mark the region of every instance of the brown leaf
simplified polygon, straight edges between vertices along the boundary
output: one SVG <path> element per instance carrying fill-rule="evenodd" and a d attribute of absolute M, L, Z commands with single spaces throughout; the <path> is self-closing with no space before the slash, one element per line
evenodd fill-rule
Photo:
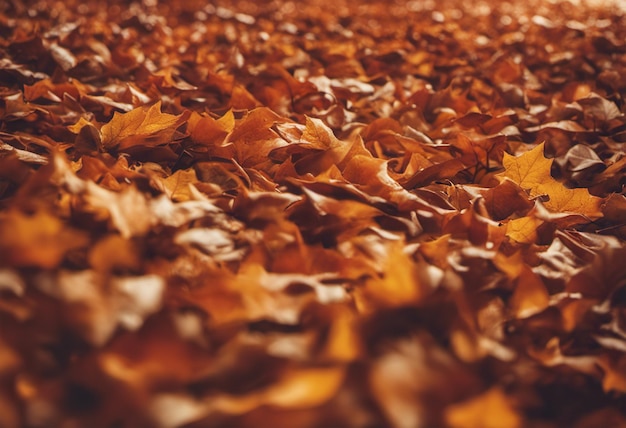
<path fill-rule="evenodd" d="M 608 100 L 592 92 L 588 97 L 579 99 L 575 102 L 583 107 L 584 112 L 595 119 L 601 122 L 608 122 L 623 115 L 615 103 Z"/>

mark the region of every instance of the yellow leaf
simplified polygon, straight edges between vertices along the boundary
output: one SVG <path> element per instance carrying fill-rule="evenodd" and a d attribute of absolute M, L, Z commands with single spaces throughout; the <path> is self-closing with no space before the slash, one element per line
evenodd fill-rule
<path fill-rule="evenodd" d="M 174 133 L 177 127 L 181 124 L 184 119 L 185 114 L 177 115 L 173 115 L 161 112 L 161 101 L 149 107 L 142 106 L 134 109 L 127 113 L 121 114 L 116 112 L 110 122 L 103 125 L 101 129 L 103 146 L 107 150 L 118 146 L 122 149 L 137 145 L 154 146 L 168 142 Z"/>
<path fill-rule="evenodd" d="M 553 180 L 550 175 L 550 171 L 552 160 L 548 159 L 543 156 L 544 146 L 543 142 L 531 150 L 517 157 L 504 153 L 503 164 L 505 171 L 502 175 L 509 178 L 531 194 L 531 196 L 536 196 L 538 187 L 547 180 Z"/>
<path fill-rule="evenodd" d="M 415 303 L 424 297 L 426 293 L 424 285 L 420 283 L 418 268 L 410 256 L 404 253 L 402 245 L 398 242 L 392 242 L 385 247 L 376 242 L 371 242 L 372 246 L 371 252 L 376 255 L 382 268 L 380 276 L 369 278 L 366 282 L 366 287 L 356 294 L 357 303 L 362 309 L 366 310 L 381 306 L 400 306 Z"/>
<path fill-rule="evenodd" d="M 552 160 L 543 156 L 544 143 L 541 143 L 531 150 L 517 157 L 505 154 L 503 161 L 505 171 L 499 175 L 510 179 L 529 192 L 531 198 L 545 195 L 549 198 L 544 204 L 549 211 L 560 213 L 569 212 L 583 215 L 591 219 L 602 217 L 602 213 L 600 209 L 602 199 L 589 194 L 588 189 L 570 189 L 554 179 L 550 174 Z"/>
<path fill-rule="evenodd" d="M 426 259 L 430 263 L 434 264 L 434 265 L 443 269 L 447 268 L 449 265 L 448 259 L 450 251 L 449 248 L 450 234 L 445 234 L 431 241 L 427 241 L 420 244 L 419 251 Z"/>
<path fill-rule="evenodd" d="M 523 259 L 522 252 L 519 251 L 509 256 L 499 252 L 494 256 L 493 261 L 494 265 L 502 272 L 505 273 L 508 278 L 512 280 L 517 278 L 521 274 L 523 263 Z"/>
<path fill-rule="evenodd" d="M 536 230 L 543 222 L 543 221 L 534 217 L 522 217 L 522 218 L 511 220 L 506 225 L 506 236 L 520 243 L 530 244 L 535 242 L 537 238 L 537 234 Z"/>
<path fill-rule="evenodd" d="M 235 126 L 235 118 L 232 109 L 229 109 L 223 116 L 218 119 L 217 120 L 217 124 L 218 122 L 221 127 L 221 128 L 227 132 L 232 132 Z"/>
<path fill-rule="evenodd" d="M 572 189 L 566 188 L 561 184 L 555 181 L 547 181 L 546 183 L 539 186 L 537 190 L 541 194 L 547 194 L 550 199 L 543 204 L 549 210 L 555 212 L 571 212 L 581 214 L 593 219 L 602 217 L 601 207 L 602 199 L 589 194 L 588 190 L 580 188 Z"/>
<path fill-rule="evenodd" d="M 264 401 L 268 404 L 283 407 L 296 407 L 303 408 L 317 406 L 322 404 L 330 399 L 338 390 L 345 377 L 345 373 L 341 367 L 323 367 L 319 368 L 305 368 L 286 372 L 282 379 L 277 384 L 267 389 Z"/>
<path fill-rule="evenodd" d="M 325 356 L 331 360 L 342 361 L 352 361 L 359 357 L 362 350 L 359 336 L 356 332 L 357 328 L 356 318 L 353 312 L 343 306 L 338 306 L 329 331 L 325 352 Z"/>
<path fill-rule="evenodd" d="M 186 201 L 191 199 L 191 191 L 189 186 L 198 181 L 195 171 L 191 168 L 186 170 L 179 170 L 170 176 L 163 180 L 163 184 L 169 197 L 173 200 L 178 201 Z"/>

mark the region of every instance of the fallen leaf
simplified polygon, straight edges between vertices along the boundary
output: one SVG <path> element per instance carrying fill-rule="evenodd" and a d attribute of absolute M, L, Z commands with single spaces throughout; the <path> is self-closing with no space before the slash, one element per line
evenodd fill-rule
<path fill-rule="evenodd" d="M 152 147 L 170 142 L 176 130 L 186 119 L 185 114 L 173 115 L 161 112 L 161 103 L 160 101 L 149 107 L 138 107 L 127 113 L 120 114 L 116 112 L 110 122 L 103 125 L 101 129 L 103 148 L 107 150 L 114 149 L 124 150 L 137 145 Z"/>
<path fill-rule="evenodd" d="M 166 193 L 173 201 L 184 201 L 192 199 L 192 193 L 189 188 L 198 182 L 195 171 L 191 169 L 186 170 L 179 170 L 162 181 L 164 188 L 165 186 Z"/>
<path fill-rule="evenodd" d="M 520 243 L 529 244 L 535 243 L 537 240 L 537 228 L 543 224 L 543 221 L 533 216 L 529 216 L 511 220 L 506 223 L 506 236 Z"/>
<path fill-rule="evenodd" d="M 500 175 L 510 179 L 529 192 L 531 197 L 537 197 L 543 195 L 547 195 L 549 199 L 543 203 L 550 211 L 562 213 L 569 212 L 581 214 L 592 220 L 602 217 L 600 209 L 602 199 L 589 194 L 588 189 L 571 189 L 567 188 L 550 176 L 552 161 L 543 156 L 543 143 L 517 158 L 506 154 L 503 160 L 505 171 Z"/>
<path fill-rule="evenodd" d="M 0 252 L 4 264 L 26 267 L 54 268 L 63 260 L 68 251 L 86 246 L 89 242 L 88 235 L 82 231 L 69 227 L 57 217 L 44 211 L 40 211 L 30 215 L 15 211 L 3 212 L 0 224 Z"/>
<path fill-rule="evenodd" d="M 501 388 L 494 387 L 475 397 L 463 402 L 448 407 L 445 414 L 446 418 L 446 422 L 449 426 L 457 428 L 486 428 L 491 427 L 496 428 L 513 428 L 523 426 L 523 420 L 512 406 Z"/>
<path fill-rule="evenodd" d="M 545 286 L 539 277 L 529 268 L 525 267 L 521 271 L 517 279 L 514 293 L 511 297 L 510 303 L 518 318 L 526 318 L 536 314 L 547 308 L 549 304 L 549 296 Z"/>

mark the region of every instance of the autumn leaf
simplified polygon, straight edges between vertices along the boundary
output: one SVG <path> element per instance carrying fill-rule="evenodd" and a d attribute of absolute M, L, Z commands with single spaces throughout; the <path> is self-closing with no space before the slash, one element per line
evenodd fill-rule
<path fill-rule="evenodd" d="M 113 269 L 136 269 L 141 265 L 140 255 L 138 250 L 132 241 L 125 239 L 119 235 L 108 235 L 99 241 L 90 249 L 88 257 L 91 266 L 98 271 L 107 272 Z"/>
<path fill-rule="evenodd" d="M 600 209 L 602 199 L 589 194 L 588 189 L 569 189 L 554 179 L 550 174 L 552 160 L 545 158 L 543 154 L 545 144 L 541 143 L 531 150 L 517 157 L 505 154 L 503 161 L 505 169 L 501 176 L 510 179 L 529 192 L 531 198 L 546 195 L 549 199 L 543 203 L 550 211 L 562 213 L 570 212 L 583 215 L 593 220 L 602 216 Z"/>
<path fill-rule="evenodd" d="M 503 163 L 505 170 L 501 175 L 508 178 L 530 193 L 533 197 L 539 194 L 538 189 L 540 186 L 544 185 L 546 180 L 551 180 L 550 171 L 552 161 L 544 157 L 544 143 L 538 145 L 531 150 L 517 157 L 512 156 L 506 153 L 504 154 Z"/>
<path fill-rule="evenodd" d="M 420 280 L 416 266 L 407 262 L 407 256 L 401 250 L 397 244 L 392 243 L 386 248 L 376 243 L 376 239 L 372 237 L 371 242 L 365 241 L 362 251 L 370 257 L 380 258 L 381 276 L 372 278 L 366 281 L 365 288 L 357 293 L 357 301 L 362 310 L 369 310 L 379 305 L 392 305 L 390 306 L 413 304 L 417 302 L 426 295 L 427 291 Z"/>
<path fill-rule="evenodd" d="M 280 122 L 281 118 L 268 108 L 258 108 L 253 110 L 239 122 L 227 136 L 222 146 L 232 148 L 232 155 L 243 167 L 255 167 L 266 166 L 272 163 L 269 154 L 274 150 L 287 144 L 272 128 L 274 124 Z M 232 119 L 225 115 L 217 126 L 227 129 L 232 125 Z"/>
<path fill-rule="evenodd" d="M 191 186 L 198 181 L 194 169 L 189 169 L 187 170 L 179 170 L 162 181 L 164 187 L 168 196 L 177 201 L 183 201 L 192 199 L 192 194 L 189 186 Z"/>
<path fill-rule="evenodd" d="M 138 145 L 151 147 L 170 142 L 176 130 L 186 119 L 185 114 L 173 115 L 161 112 L 161 103 L 160 101 L 149 107 L 139 107 L 127 113 L 120 114 L 116 112 L 110 122 L 103 125 L 101 129 L 102 137 L 102 145 L 106 150 L 117 148 L 123 150 Z"/>
<path fill-rule="evenodd" d="M 528 244 L 535 243 L 537 239 L 537 229 L 543 222 L 543 221 L 533 216 L 529 216 L 511 220 L 506 225 L 506 236 L 518 242 Z"/>
<path fill-rule="evenodd" d="M 533 315 L 547 308 L 549 304 L 549 297 L 547 289 L 539 277 L 527 267 L 523 267 L 518 278 L 517 278 L 515 291 L 511 297 L 511 304 L 514 311 L 518 318 L 525 318 Z"/>
<path fill-rule="evenodd" d="M 0 253 L 4 264 L 29 267 L 53 268 L 61 262 L 69 250 L 80 248 L 88 244 L 89 240 L 86 234 L 82 231 L 67 227 L 60 219 L 44 211 L 40 211 L 32 215 L 29 215 L 15 211 L 4 212 L 0 224 Z"/>
<path fill-rule="evenodd" d="M 191 115 L 189 119 L 188 131 L 190 132 L 192 140 L 201 144 L 208 146 L 216 145 L 217 143 L 221 143 L 228 133 L 229 133 L 234 129 L 235 123 L 235 119 L 231 109 L 222 116 L 222 117 L 215 119 L 209 116 L 202 116 L 194 112 Z"/>
<path fill-rule="evenodd" d="M 458 428 L 516 428 L 522 426 L 522 420 L 519 415 L 511 405 L 504 392 L 499 387 L 495 387 L 485 392 L 466 401 L 449 407 L 446 411 L 446 421 L 451 427 Z"/>
<path fill-rule="evenodd" d="M 239 414 L 248 412 L 258 406 L 267 405 L 290 408 L 297 408 L 317 406 L 325 402 L 335 393 L 344 377 L 343 369 L 336 367 L 326 368 L 306 368 L 291 370 L 285 373 L 283 377 L 277 383 L 266 390 L 256 394 L 240 397 L 221 396 L 214 399 L 213 406 L 223 412 Z"/>
<path fill-rule="evenodd" d="M 506 179 L 496 186 L 480 192 L 484 198 L 486 207 L 493 219 L 498 221 L 503 220 L 514 214 L 522 215 L 528 212 L 532 207 L 532 202 L 528 200 L 528 195 L 516 184 L 512 180 Z"/>
<path fill-rule="evenodd" d="M 626 427 L 626 331 L 624 315 L 626 245 L 625 141 L 626 16 L 614 1 L 368 1 L 249 2 L 221 0 L 76 2 L 0 0 L 0 427 L 385 427 Z"/>
<path fill-rule="evenodd" d="M 623 116 L 618 107 L 615 103 L 595 93 L 591 93 L 588 97 L 579 99 L 576 102 L 583 107 L 584 112 L 595 119 L 602 123 L 608 122 L 618 117 Z"/>

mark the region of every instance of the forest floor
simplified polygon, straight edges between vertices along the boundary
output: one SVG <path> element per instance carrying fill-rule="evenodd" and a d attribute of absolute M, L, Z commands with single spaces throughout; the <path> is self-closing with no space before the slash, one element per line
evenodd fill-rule
<path fill-rule="evenodd" d="M 0 427 L 431 427 L 626 427 L 626 13 L 622 3 L 519 1 L 225 1 L 7 1 L 0 3 Z"/>

